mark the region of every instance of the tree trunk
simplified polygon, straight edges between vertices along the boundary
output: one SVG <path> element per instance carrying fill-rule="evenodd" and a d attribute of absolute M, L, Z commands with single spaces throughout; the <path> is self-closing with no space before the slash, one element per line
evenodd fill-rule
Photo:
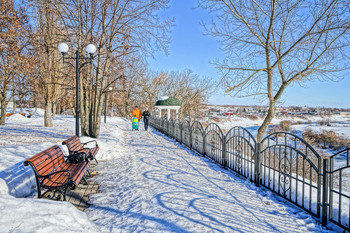
<path fill-rule="evenodd" d="M 53 127 L 52 116 L 52 102 L 50 101 L 45 101 L 45 105 L 44 122 L 44 126 L 47 127 Z"/>
<path fill-rule="evenodd" d="M 11 112 L 15 113 L 16 107 L 15 97 L 13 97 L 12 101 L 13 99 L 13 111 Z"/>
<path fill-rule="evenodd" d="M 6 114 L 7 104 L 6 99 L 5 101 L 1 101 L 1 116 L 0 125 L 5 125 L 5 120 Z"/>
<path fill-rule="evenodd" d="M 90 109 L 89 105 L 90 105 L 89 97 L 86 92 L 86 90 L 84 90 L 84 95 L 82 95 L 83 99 L 81 99 L 81 128 L 82 136 L 90 136 L 89 130 L 90 126 L 89 116 L 90 114 Z"/>
<path fill-rule="evenodd" d="M 94 110 L 93 102 L 93 98 L 91 94 L 90 106 L 89 113 L 89 135 L 92 135 L 93 133 L 93 108 Z"/>
<path fill-rule="evenodd" d="M 55 118 L 56 117 L 56 113 L 57 107 L 56 102 L 52 102 L 52 117 Z"/>
<path fill-rule="evenodd" d="M 75 119 L 76 115 L 75 107 L 70 107 L 71 110 Z"/>
<path fill-rule="evenodd" d="M 270 103 L 268 111 L 268 113 L 261 126 L 259 127 L 257 137 L 257 142 L 259 142 L 259 143 L 263 140 L 264 136 L 265 133 L 267 129 L 274 117 L 275 113 L 275 103 Z"/>
<path fill-rule="evenodd" d="M 111 100 L 110 114 L 111 117 L 115 116 L 114 115 L 113 107 L 113 103 Z"/>
<path fill-rule="evenodd" d="M 57 104 L 56 113 L 60 114 L 61 116 L 62 112 L 61 104 Z"/>
<path fill-rule="evenodd" d="M 81 113 L 82 119 L 81 117 L 82 135 L 85 136 L 91 136 L 93 133 L 93 128 L 92 130 L 93 124 L 93 99 L 92 94 L 93 96 L 92 86 L 92 82 L 90 82 L 89 87 L 85 89 L 84 90 L 84 95 L 82 95 L 83 99 L 81 99 Z"/>
<path fill-rule="evenodd" d="M 33 104 L 34 110 L 33 116 L 34 115 L 36 118 L 37 116 L 37 102 L 36 98 L 38 97 L 34 96 Z"/>
<path fill-rule="evenodd" d="M 93 119 L 94 124 L 93 125 L 93 133 L 91 137 L 96 138 L 98 138 L 100 133 L 101 121 L 102 106 L 104 105 L 104 100 L 103 96 L 105 96 L 101 93 L 102 94 L 95 98 L 97 99 L 96 100 L 95 103 L 97 103 L 97 107 L 96 105 L 95 108 L 94 114 L 95 112 Z"/>
<path fill-rule="evenodd" d="M 92 133 L 91 137 L 96 138 L 98 138 L 100 133 L 101 118 L 101 114 L 100 114 L 96 116 L 95 116 L 94 120 L 93 135 Z"/>
<path fill-rule="evenodd" d="M 23 113 L 23 105 L 22 101 L 19 101 L 20 112 Z"/>

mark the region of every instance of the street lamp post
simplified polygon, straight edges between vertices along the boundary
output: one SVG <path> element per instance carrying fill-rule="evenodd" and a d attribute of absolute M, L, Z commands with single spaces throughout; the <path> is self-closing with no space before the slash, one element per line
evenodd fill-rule
<path fill-rule="evenodd" d="M 105 103 L 104 118 L 104 123 L 106 123 L 107 108 L 107 97 L 108 91 L 106 91 L 105 96 Z M 112 91 L 112 87 L 109 87 L 109 91 Z"/>
<path fill-rule="evenodd" d="M 63 62 L 68 64 L 74 67 L 74 65 L 66 61 L 64 61 L 68 59 L 77 61 L 76 62 L 75 66 L 76 72 L 76 136 L 80 137 L 78 136 L 80 135 L 79 130 L 79 118 L 80 114 L 79 101 L 79 83 L 80 79 L 79 77 L 80 73 L 80 69 L 86 64 L 88 63 L 92 63 L 93 55 L 96 51 L 96 46 L 92 44 L 87 45 L 85 49 L 85 51 L 91 56 L 87 57 L 80 57 L 79 53 L 79 49 L 76 50 L 75 57 L 65 57 L 65 54 L 68 52 L 69 48 L 67 44 L 65 43 L 60 43 L 58 47 L 58 49 L 61 53 L 63 57 Z M 88 60 L 88 62 L 86 62 L 80 65 L 80 59 L 84 60 Z"/>

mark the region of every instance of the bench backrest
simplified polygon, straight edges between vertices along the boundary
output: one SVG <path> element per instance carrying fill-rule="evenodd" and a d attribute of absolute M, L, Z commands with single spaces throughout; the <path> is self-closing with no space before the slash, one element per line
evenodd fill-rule
<path fill-rule="evenodd" d="M 74 136 L 62 142 L 63 145 L 67 145 L 69 152 L 76 151 L 82 149 L 83 146 L 82 145 L 79 137 L 78 136 Z"/>
<path fill-rule="evenodd" d="M 24 164 L 27 166 L 30 165 L 32 166 L 34 171 L 39 175 L 43 176 L 49 174 L 64 162 L 64 155 L 61 149 L 61 148 L 56 145 L 55 145 L 36 155 L 26 160 Z"/>

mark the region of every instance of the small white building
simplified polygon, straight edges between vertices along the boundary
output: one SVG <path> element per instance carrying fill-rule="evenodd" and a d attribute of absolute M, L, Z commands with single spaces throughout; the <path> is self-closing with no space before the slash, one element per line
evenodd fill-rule
<path fill-rule="evenodd" d="M 165 96 L 163 97 L 162 97 L 156 102 L 155 106 L 159 111 L 159 117 L 167 117 L 168 121 L 171 117 L 173 119 L 177 119 L 178 117 L 178 113 L 181 106 L 181 103 L 177 98 Z"/>

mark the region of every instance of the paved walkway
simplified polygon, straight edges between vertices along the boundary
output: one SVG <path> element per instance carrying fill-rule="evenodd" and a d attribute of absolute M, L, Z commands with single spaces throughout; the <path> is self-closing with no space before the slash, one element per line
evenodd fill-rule
<path fill-rule="evenodd" d="M 73 190 L 67 189 L 66 198 L 67 201 L 71 203 L 78 209 L 82 211 L 86 210 L 85 209 L 90 207 L 89 198 L 90 200 L 90 195 L 98 193 L 99 185 L 95 182 L 91 180 L 91 177 L 87 176 L 86 179 L 87 177 L 88 184 L 87 184 L 82 180 L 77 187 Z M 97 173 L 98 172 L 94 171 L 95 164 L 92 164 L 88 170 L 93 171 L 91 176 L 96 177 Z M 50 192 L 46 194 L 43 198 L 46 198 L 51 199 L 47 196 L 51 194 Z"/>
<path fill-rule="evenodd" d="M 292 206 L 268 191 L 256 187 L 230 172 L 223 169 L 218 165 L 206 158 L 200 157 L 177 143 L 153 130 L 136 132 L 131 130 L 131 125 L 128 121 L 124 126 L 125 136 L 125 152 L 117 158 L 101 162 L 97 165 L 99 174 L 95 179 L 100 186 L 100 192 L 91 196 L 92 206 L 85 211 L 88 215 L 103 231 L 114 232 L 314 232 L 322 231 L 322 227 L 309 215 L 303 211 Z M 117 150 L 120 145 L 110 144 L 108 151 Z M 120 123 L 115 129 L 110 128 L 110 133 L 120 127 Z"/>

